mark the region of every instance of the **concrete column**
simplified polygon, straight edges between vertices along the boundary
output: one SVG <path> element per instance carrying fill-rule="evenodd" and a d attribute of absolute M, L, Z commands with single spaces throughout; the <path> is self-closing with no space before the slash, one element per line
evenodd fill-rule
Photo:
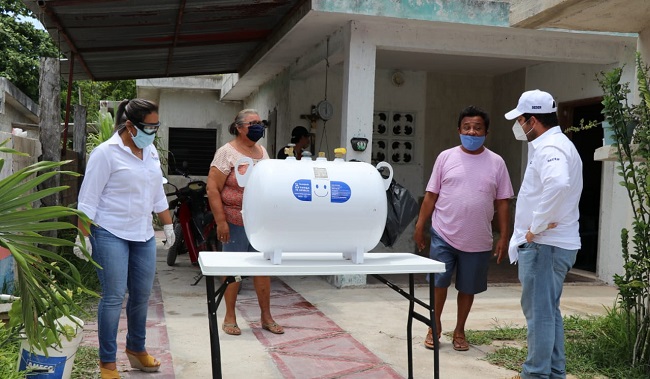
<path fill-rule="evenodd" d="M 342 93 L 342 110 L 341 145 L 347 148 L 346 160 L 354 159 L 366 162 L 371 162 L 372 130 L 374 104 L 375 73 L 376 47 L 370 38 L 367 28 L 362 24 L 352 21 L 344 33 L 344 65 Z M 340 275 L 327 277 L 328 282 L 337 287 L 353 286 L 366 284 L 366 275 Z M 354 137 L 363 137 L 368 139 L 368 148 L 362 152 L 352 151 L 350 140 Z"/>
<path fill-rule="evenodd" d="M 344 60 L 342 106 L 341 146 L 345 146 L 347 150 L 347 160 L 355 159 L 360 161 L 371 162 L 372 128 L 374 104 L 376 46 L 369 37 L 369 32 L 365 25 L 352 21 L 348 26 L 344 38 Z M 362 152 L 352 151 L 350 140 L 354 137 L 363 137 L 368 139 L 368 149 Z"/>

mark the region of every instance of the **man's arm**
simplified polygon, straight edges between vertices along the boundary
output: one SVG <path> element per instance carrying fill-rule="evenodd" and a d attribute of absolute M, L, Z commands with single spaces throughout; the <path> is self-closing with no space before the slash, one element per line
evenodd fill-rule
<path fill-rule="evenodd" d="M 496 247 L 494 254 L 497 258 L 497 264 L 499 264 L 502 259 L 506 254 L 508 249 L 509 231 L 509 217 L 510 219 L 509 205 L 510 199 L 495 199 L 495 205 L 500 236 L 497 242 Z"/>
<path fill-rule="evenodd" d="M 420 210 L 417 222 L 416 223 L 413 237 L 419 252 L 420 251 L 424 250 L 425 246 L 424 233 L 424 228 L 428 220 L 430 219 L 435 208 L 435 206 L 438 196 L 438 194 L 430 192 L 425 192 L 425 194 Z"/>

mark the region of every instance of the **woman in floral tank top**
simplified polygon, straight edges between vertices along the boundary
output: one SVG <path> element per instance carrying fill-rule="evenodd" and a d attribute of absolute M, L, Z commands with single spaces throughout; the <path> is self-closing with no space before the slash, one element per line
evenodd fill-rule
<path fill-rule="evenodd" d="M 211 164 L 207 184 L 207 191 L 210 204 L 217 226 L 217 234 L 223 246 L 223 251 L 238 252 L 246 252 L 255 251 L 246 237 L 241 211 L 244 188 L 238 185 L 234 171 L 234 167 L 237 161 L 244 157 L 252 158 L 255 163 L 263 159 L 270 159 L 265 147 L 256 143 L 264 134 L 265 127 L 261 120 L 257 111 L 252 109 L 246 109 L 239 112 L 233 123 L 229 126 L 229 131 L 235 138 L 218 149 Z M 270 277 L 264 277 L 256 276 L 253 281 L 261 311 L 261 323 L 263 328 L 275 334 L 284 334 L 284 329 L 274 321 L 270 312 L 270 294 L 271 286 Z M 225 333 L 232 335 L 240 335 L 241 331 L 236 322 L 235 305 L 240 284 L 236 282 L 228 285 L 225 294 L 226 312 L 222 326 Z M 240 173 L 245 173 L 247 166 L 242 164 L 239 168 Z"/>

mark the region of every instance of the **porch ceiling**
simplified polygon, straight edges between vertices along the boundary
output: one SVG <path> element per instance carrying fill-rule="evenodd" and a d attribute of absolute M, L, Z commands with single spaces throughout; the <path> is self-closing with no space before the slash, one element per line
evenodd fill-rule
<path fill-rule="evenodd" d="M 111 80 L 199 75 L 239 72 L 252 56 L 290 17 L 304 0 L 223 0 L 217 1 L 199 0 L 22 0 L 36 14 L 60 48 L 69 57 L 72 52 L 76 57 L 74 68 L 74 79 Z M 67 71 L 69 66 L 65 62 L 61 70 Z"/>
<path fill-rule="evenodd" d="M 311 53 L 322 54 L 314 49 L 329 36 L 345 27 L 352 20 L 381 23 L 380 17 L 360 14 L 313 11 L 310 0 L 154 0 L 22 0 L 37 15 L 55 41 L 60 42 L 61 50 L 69 56 L 72 51 L 75 55 L 74 79 L 112 80 L 156 78 L 231 73 L 240 73 L 239 82 L 228 92 L 228 100 L 241 100 L 286 68 Z M 397 51 L 378 49 L 376 67 L 380 69 L 393 69 L 453 73 L 470 73 L 489 76 L 501 74 L 544 62 L 538 60 L 521 58 L 480 57 L 432 52 Z M 429 28 L 430 22 L 408 20 L 408 26 L 412 28 Z M 62 62 L 62 74 L 67 78 L 70 62 Z"/>
<path fill-rule="evenodd" d="M 520 0 L 511 2 L 510 22 L 512 26 L 532 29 L 547 28 L 609 32 L 636 33 L 650 27 L 650 1 L 646 0 Z"/>

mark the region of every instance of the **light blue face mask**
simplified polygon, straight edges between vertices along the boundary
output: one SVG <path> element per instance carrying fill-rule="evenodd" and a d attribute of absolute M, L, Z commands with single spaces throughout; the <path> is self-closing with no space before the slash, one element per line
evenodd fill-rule
<path fill-rule="evenodd" d="M 129 132 L 135 144 L 138 148 L 143 149 L 148 146 L 152 144 L 154 141 L 156 134 L 147 134 L 138 129 L 137 135 L 134 136 L 129 130 Z"/>
<path fill-rule="evenodd" d="M 475 151 L 479 149 L 483 145 L 486 138 L 486 136 L 473 136 L 460 134 L 461 143 L 463 147 L 469 151 Z"/>

